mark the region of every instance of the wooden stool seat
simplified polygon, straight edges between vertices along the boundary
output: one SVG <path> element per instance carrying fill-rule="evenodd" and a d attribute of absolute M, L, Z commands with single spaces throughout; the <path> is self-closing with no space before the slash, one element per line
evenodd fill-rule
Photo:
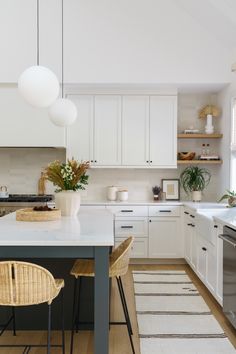
<path fill-rule="evenodd" d="M 28 353 L 32 347 L 47 347 L 47 354 L 50 354 L 51 347 L 59 347 L 62 349 L 62 353 L 65 354 L 64 324 L 63 303 L 63 294 L 62 290 L 64 287 L 64 279 L 55 279 L 51 273 L 46 269 L 38 265 L 26 262 L 16 261 L 2 261 L 0 264 L 0 306 L 12 306 L 12 315 L 11 317 L 0 333 L 1 336 L 8 325 L 13 321 L 13 332 L 16 336 L 15 325 L 15 307 L 37 305 L 47 303 L 48 305 L 48 331 L 47 344 L 32 345 L 28 344 L 19 345 L 19 347 L 24 347 L 24 353 Z M 51 345 L 50 341 L 51 331 L 51 302 L 58 296 L 61 291 L 62 315 L 62 344 L 55 345 Z M 0 345 L 2 347 L 11 347 L 11 345 Z"/>
<path fill-rule="evenodd" d="M 126 274 L 128 270 L 129 262 L 129 257 L 131 248 L 133 241 L 133 237 L 129 237 L 116 248 L 115 248 L 110 256 L 109 265 L 109 278 L 116 278 L 121 300 L 122 305 L 126 322 L 110 322 L 110 324 L 114 324 L 116 325 L 121 324 L 125 324 L 127 327 L 131 345 L 132 353 L 135 354 L 132 338 L 132 334 L 133 334 L 124 291 L 121 279 L 121 276 Z M 77 296 L 77 282 L 80 277 L 95 277 L 95 264 L 93 259 L 79 259 L 75 261 L 75 262 L 70 272 L 71 275 L 75 277 L 74 295 L 73 310 L 73 317 L 71 339 L 71 348 L 70 353 L 73 354 L 74 333 L 75 329 L 78 330 L 79 318 L 79 305 L 80 285 L 79 281 L 79 291 Z M 78 303 L 76 312 L 76 296 Z"/>

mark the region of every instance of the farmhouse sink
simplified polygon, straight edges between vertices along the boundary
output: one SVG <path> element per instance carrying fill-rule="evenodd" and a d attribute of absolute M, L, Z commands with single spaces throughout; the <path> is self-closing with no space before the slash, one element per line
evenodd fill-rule
<path fill-rule="evenodd" d="M 228 212 L 228 209 L 224 207 L 225 208 L 218 208 L 208 209 L 198 210 L 196 214 L 196 231 L 200 236 L 213 244 L 217 243 L 216 242 L 215 231 L 214 225 L 215 226 L 214 216 L 221 215 Z"/>

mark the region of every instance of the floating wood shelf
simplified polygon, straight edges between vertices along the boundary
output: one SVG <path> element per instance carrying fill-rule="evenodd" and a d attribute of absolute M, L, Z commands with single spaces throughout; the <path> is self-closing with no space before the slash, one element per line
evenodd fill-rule
<path fill-rule="evenodd" d="M 177 164 L 212 164 L 216 165 L 221 164 L 224 162 L 221 160 L 177 160 Z"/>
<path fill-rule="evenodd" d="M 181 133 L 177 135 L 179 139 L 192 139 L 190 138 L 195 139 L 213 139 L 222 138 L 223 136 L 224 135 L 219 133 L 211 134 L 187 134 Z"/>

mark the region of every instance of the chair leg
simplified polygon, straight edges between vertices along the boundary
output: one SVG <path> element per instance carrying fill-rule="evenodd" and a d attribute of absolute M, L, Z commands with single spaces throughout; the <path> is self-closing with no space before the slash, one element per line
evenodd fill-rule
<path fill-rule="evenodd" d="M 77 308 L 76 323 L 75 322 L 76 326 L 76 333 L 78 333 L 79 322 L 80 306 L 80 297 L 81 289 L 82 277 L 79 277 L 78 280 L 78 288 L 77 303 Z"/>
<path fill-rule="evenodd" d="M 73 302 L 72 319 L 71 337 L 70 352 L 70 354 L 73 354 L 74 334 L 75 329 L 76 315 L 76 300 L 77 290 L 77 286 L 79 279 L 75 278 L 74 279 L 74 287 Z"/>
<path fill-rule="evenodd" d="M 133 332 L 131 323 L 129 314 L 128 309 L 128 308 L 125 295 L 123 286 L 122 282 L 121 277 L 118 277 L 118 279 L 120 286 L 123 298 L 125 308 L 128 320 L 128 322 L 130 330 L 131 335 L 133 335 Z"/>
<path fill-rule="evenodd" d="M 51 304 L 49 304 L 48 307 L 48 326 L 47 341 L 47 354 L 50 354 L 51 344 Z"/>
<path fill-rule="evenodd" d="M 65 337 L 64 320 L 64 289 L 61 289 L 61 316 L 62 324 L 61 322 L 62 330 L 62 354 L 65 354 Z"/>
<path fill-rule="evenodd" d="M 12 313 L 13 327 L 13 335 L 16 336 L 16 323 L 15 312 L 15 308 L 16 307 L 12 306 Z"/>
<path fill-rule="evenodd" d="M 117 282 L 119 291 L 122 304 L 124 314 L 126 322 L 128 333 L 129 337 L 132 350 L 132 353 L 135 354 L 135 353 L 132 337 L 131 330 L 129 324 L 128 314 L 127 314 L 124 301 L 123 296 L 123 295 L 120 283 L 120 280 L 117 276 Z"/>

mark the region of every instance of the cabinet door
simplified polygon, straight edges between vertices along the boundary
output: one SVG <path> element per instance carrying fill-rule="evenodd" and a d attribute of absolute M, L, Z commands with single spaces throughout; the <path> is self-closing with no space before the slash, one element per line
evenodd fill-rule
<path fill-rule="evenodd" d="M 16 83 L 21 73 L 28 67 L 36 64 L 36 47 L 37 49 L 36 40 L 37 36 L 36 35 L 36 0 L 0 0 L 0 32 L 1 54 L 0 77 L 0 82 L 9 83 Z"/>
<path fill-rule="evenodd" d="M 197 245 L 197 273 L 202 281 L 205 283 L 206 281 L 207 260 L 207 249 L 204 241 L 199 237 L 198 236 Z"/>
<path fill-rule="evenodd" d="M 149 96 L 123 96 L 122 101 L 122 165 L 131 166 L 145 166 L 149 165 Z"/>
<path fill-rule="evenodd" d="M 197 235 L 195 229 L 195 224 L 193 224 L 189 227 L 191 227 L 191 259 L 191 265 L 194 271 L 197 267 Z"/>
<path fill-rule="evenodd" d="M 150 165 L 152 166 L 164 168 L 177 168 L 177 100 L 176 96 L 151 96 L 150 99 Z"/>
<path fill-rule="evenodd" d="M 50 120 L 48 114 L 48 110 L 35 108 L 27 104 L 19 94 L 17 87 L 11 85 L 7 85 L 0 88 L 0 118 L 1 130 L 0 147 L 65 147 L 65 129 L 54 125 Z"/>
<path fill-rule="evenodd" d="M 148 242 L 147 238 L 134 238 L 134 241 L 131 248 L 130 257 L 133 258 L 147 258 L 148 254 Z M 119 246 L 126 238 L 122 238 L 118 237 L 117 239 L 115 236 L 115 247 Z"/>
<path fill-rule="evenodd" d="M 95 96 L 94 138 L 94 160 L 97 166 L 112 166 L 121 165 L 121 97 L 113 95 L 103 95 L 99 96 Z"/>
<path fill-rule="evenodd" d="M 191 255 L 192 247 L 192 235 L 191 222 L 190 218 L 188 214 L 185 214 L 184 217 L 184 255 L 186 260 L 189 264 L 191 263 L 192 253 Z"/>
<path fill-rule="evenodd" d="M 177 258 L 182 256 L 182 243 L 180 229 L 180 218 L 176 217 L 167 217 L 169 218 L 161 217 L 151 218 L 149 221 L 149 258 Z"/>
<path fill-rule="evenodd" d="M 76 122 L 72 126 L 67 128 L 67 157 L 73 157 L 78 160 L 89 161 L 93 160 L 93 111 L 94 107 L 93 102 L 93 96 L 89 95 L 68 95 L 67 97 L 73 101 L 77 105 L 78 114 Z"/>
<path fill-rule="evenodd" d="M 214 246 L 209 243 L 208 242 L 207 249 L 207 266 L 206 281 L 206 285 L 210 291 L 214 294 L 215 294 L 216 290 L 216 285 L 217 275 L 216 268 L 217 270 L 217 265 L 216 250 L 215 246 Z"/>

